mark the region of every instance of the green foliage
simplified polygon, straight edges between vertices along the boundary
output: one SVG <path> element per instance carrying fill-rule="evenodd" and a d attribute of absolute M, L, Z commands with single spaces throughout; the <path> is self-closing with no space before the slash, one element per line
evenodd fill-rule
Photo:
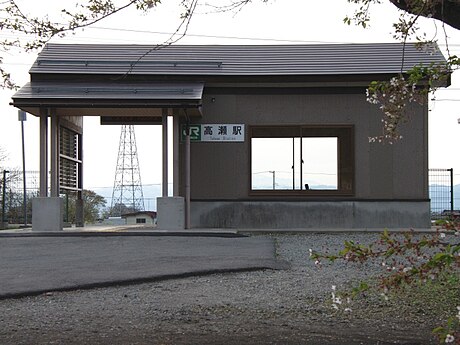
<path fill-rule="evenodd" d="M 83 190 L 84 216 L 84 223 L 95 223 L 100 216 L 100 211 L 106 204 L 105 198 L 90 190 Z M 65 199 L 66 209 L 68 209 L 68 214 L 67 221 L 71 223 L 76 223 L 76 203 L 77 197 L 76 193 L 68 193 L 68 205 L 66 204 L 67 198 Z"/>
<path fill-rule="evenodd" d="M 359 5 L 359 7 L 352 16 L 346 16 L 343 20 L 345 24 L 349 25 L 354 24 L 366 28 L 368 27 L 370 20 L 370 11 L 371 5 L 380 4 L 382 0 L 348 0 L 348 2 Z"/>

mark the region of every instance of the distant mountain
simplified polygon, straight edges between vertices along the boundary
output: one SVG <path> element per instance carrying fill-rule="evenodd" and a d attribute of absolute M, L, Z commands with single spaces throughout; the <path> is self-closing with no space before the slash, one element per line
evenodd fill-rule
<path fill-rule="evenodd" d="M 444 185 L 439 185 L 433 184 L 429 186 L 429 193 L 431 201 L 431 208 L 432 212 L 441 212 L 444 210 L 450 210 L 451 204 L 450 186 Z M 460 184 L 453 187 L 454 205 L 453 209 L 460 209 Z"/>
<path fill-rule="evenodd" d="M 144 206 L 146 211 L 156 211 L 157 208 L 156 203 L 156 198 L 162 195 L 161 185 L 154 184 L 156 185 L 147 185 L 143 186 Z M 94 188 L 93 191 L 102 196 L 106 199 L 106 208 L 110 208 L 112 200 L 112 188 Z M 171 194 L 171 189 L 170 192 Z"/>
<path fill-rule="evenodd" d="M 450 209 L 450 200 L 449 187 L 441 185 L 429 185 L 429 191 L 432 211 L 441 212 L 446 209 Z M 162 195 L 161 185 L 147 185 L 143 187 L 144 201 L 145 209 L 147 210 L 156 211 L 156 198 Z M 112 195 L 112 188 L 95 188 L 94 191 L 105 198 L 107 202 L 106 207 L 110 207 Z M 456 184 L 453 189 L 454 191 L 454 209 L 460 209 L 460 184 Z M 276 189 L 288 189 L 292 188 L 292 184 L 289 184 L 288 181 L 282 181 L 276 183 Z M 310 185 L 310 189 L 333 189 L 336 187 L 329 185 L 320 184 L 316 185 Z M 259 185 L 261 189 L 270 189 L 273 187 L 272 183 L 267 180 L 263 184 Z"/>
<path fill-rule="evenodd" d="M 455 185 L 453 189 L 454 191 L 454 209 L 459 210 L 460 208 L 460 184 L 456 185 Z"/>

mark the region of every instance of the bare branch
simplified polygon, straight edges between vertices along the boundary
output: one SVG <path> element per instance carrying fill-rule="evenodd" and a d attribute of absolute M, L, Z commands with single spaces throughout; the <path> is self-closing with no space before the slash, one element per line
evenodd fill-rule
<path fill-rule="evenodd" d="M 456 29 L 460 29 L 460 0 L 430 0 L 426 1 L 420 0 L 388 0 L 396 7 L 409 13 L 416 14 L 420 12 L 420 6 L 424 4 L 425 8 L 420 14 L 425 17 L 438 19 Z"/>

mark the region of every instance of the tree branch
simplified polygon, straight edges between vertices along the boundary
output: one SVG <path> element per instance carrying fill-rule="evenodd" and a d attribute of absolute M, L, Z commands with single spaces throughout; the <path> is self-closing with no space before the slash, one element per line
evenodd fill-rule
<path fill-rule="evenodd" d="M 427 8 L 421 15 L 428 18 L 434 18 L 439 20 L 455 28 L 460 30 L 460 0 L 431 0 L 431 6 L 427 6 Z M 420 3 L 426 3 L 418 0 L 388 0 L 396 7 L 409 13 L 417 15 L 419 12 Z"/>

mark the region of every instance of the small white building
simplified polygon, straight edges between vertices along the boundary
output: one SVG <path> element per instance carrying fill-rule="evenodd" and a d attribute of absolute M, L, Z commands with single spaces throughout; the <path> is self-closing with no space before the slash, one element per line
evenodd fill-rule
<path fill-rule="evenodd" d="M 157 212 L 153 211 L 138 211 L 140 212 L 136 212 L 122 215 L 122 218 L 126 219 L 126 225 L 152 225 L 156 224 L 156 222 Z"/>

